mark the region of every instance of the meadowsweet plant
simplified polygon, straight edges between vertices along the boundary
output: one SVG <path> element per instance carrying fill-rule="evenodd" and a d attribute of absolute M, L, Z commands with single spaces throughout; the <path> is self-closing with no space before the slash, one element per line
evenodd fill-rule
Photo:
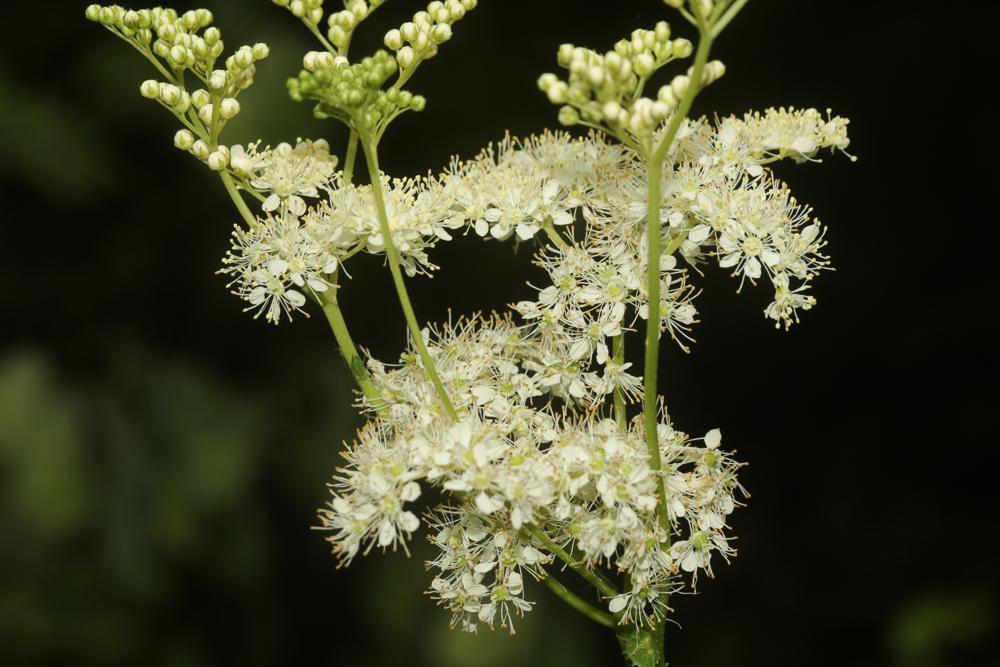
<path fill-rule="evenodd" d="M 694 41 L 674 35 L 667 22 L 634 31 L 605 53 L 564 43 L 556 55 L 561 74 L 542 74 L 537 85 L 558 108 L 558 120 L 583 132 L 551 131 L 521 139 L 506 137 L 466 162 L 456 159 L 436 176 L 391 177 L 380 170 L 378 148 L 398 115 L 424 110 L 426 99 L 406 88 L 415 72 L 447 43 L 477 0 L 435 1 L 384 35 L 384 48 L 364 56 L 349 54 L 352 36 L 386 0 L 346 0 L 336 12 L 319 0 L 274 0 L 302 22 L 319 42 L 287 84 L 291 99 L 312 105 L 317 116 L 346 124 L 350 136 L 340 156 L 322 138 L 268 146 L 224 143 L 222 136 L 268 47 L 258 43 L 227 51 L 210 11 L 137 10 L 91 5 L 85 15 L 132 45 L 157 71 L 139 92 L 172 112 L 179 125 L 173 143 L 218 173 L 240 216 L 220 271 L 251 314 L 274 324 L 319 310 L 324 314 L 359 390 L 358 406 L 368 418 L 331 483 L 332 498 L 318 518 L 341 565 L 376 549 L 406 551 L 414 534 L 422 530 L 435 548 L 429 592 L 459 629 L 509 628 L 534 607 L 537 581 L 584 616 L 616 633 L 627 664 L 665 665 L 663 639 L 672 594 L 690 590 L 735 554 L 727 518 L 747 497 L 737 478 L 741 465 L 723 445 L 718 427 L 693 437 L 674 423 L 656 389 L 662 339 L 688 349 L 698 317 L 692 271 L 713 263 L 732 274 L 739 285 L 766 283 L 775 294 L 763 315 L 785 329 L 816 304 L 809 286 L 830 263 L 823 253 L 825 229 L 768 168 L 775 160 L 817 161 L 821 150 L 846 150 L 848 120 L 811 109 L 781 108 L 708 120 L 689 115 L 698 92 L 724 76 L 726 67 L 710 57 L 712 45 L 748 0 L 666 0 L 693 28 Z M 459 235 L 536 243 L 536 261 L 549 278 L 503 313 L 423 326 L 410 303 L 406 282 L 435 272 L 434 247 Z M 359 353 L 338 304 L 349 263 L 376 254 L 390 270 L 410 338 L 399 359 L 388 364 Z M 627 359 L 625 340 L 630 333 L 645 336 L 642 364 Z M 430 487 L 442 503 L 420 516 Z M 354 181 L 357 162 L 367 167 L 364 182 Z"/>

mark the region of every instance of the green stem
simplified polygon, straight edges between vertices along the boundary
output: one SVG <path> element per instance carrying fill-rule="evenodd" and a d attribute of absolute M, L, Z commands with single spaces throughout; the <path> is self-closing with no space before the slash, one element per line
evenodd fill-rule
<path fill-rule="evenodd" d="M 722 31 L 748 2 L 748 0 L 736 0 L 714 24 L 711 31 L 711 38 L 717 38 Z"/>
<path fill-rule="evenodd" d="M 657 482 L 657 512 L 660 525 L 669 537 L 670 525 L 666 501 L 666 487 L 661 473 L 662 467 L 658 435 L 658 417 L 657 412 L 660 321 L 660 289 L 661 223 L 660 219 L 661 197 L 661 183 L 664 159 L 702 84 L 702 76 L 712 42 L 703 22 L 699 23 L 700 38 L 689 86 L 675 112 L 662 140 L 653 150 L 647 166 L 648 187 L 647 196 L 647 276 L 648 312 L 645 345 L 644 374 L 644 420 L 650 466 L 654 471 Z"/>
<path fill-rule="evenodd" d="M 338 344 L 341 354 L 357 384 L 368 401 L 378 413 L 382 413 L 386 407 L 386 403 L 373 383 L 357 350 L 349 331 L 338 302 L 337 295 L 338 287 L 334 279 L 334 283 L 328 291 L 317 295 Z"/>
<path fill-rule="evenodd" d="M 543 222 L 543 228 L 547 235 L 560 250 L 566 251 L 570 250 L 570 246 L 562 236 L 558 232 L 555 228 L 553 223 L 551 217 L 547 217 Z"/>
<path fill-rule="evenodd" d="M 568 589 L 553 576 L 550 574 L 543 579 L 546 586 L 556 595 L 574 609 L 590 619 L 606 627 L 615 629 L 617 625 L 614 616 L 595 607 Z"/>
<path fill-rule="evenodd" d="M 256 218 L 250 210 L 240 194 L 232 178 L 228 172 L 224 171 L 218 173 L 224 185 L 233 202 L 243 218 L 251 229 L 257 226 L 257 222 Z"/>
<path fill-rule="evenodd" d="M 303 18 L 302 21 L 307 28 L 317 39 L 327 51 L 334 55 L 338 55 L 340 51 L 326 39 L 318 29 L 316 25 Z"/>
<path fill-rule="evenodd" d="M 353 173 L 356 160 L 358 141 L 358 135 L 356 131 L 352 129 L 349 136 L 347 148 L 344 161 L 344 166 L 342 172 L 342 180 L 345 185 L 351 185 L 353 178 Z"/>
<path fill-rule="evenodd" d="M 626 428 L 627 414 L 624 395 L 622 389 L 616 385 L 613 394 L 614 410 L 616 422 L 620 430 L 624 432 Z M 612 349 L 613 359 L 616 365 L 620 367 L 624 362 L 625 357 L 624 338 L 624 332 L 622 332 L 612 338 Z"/>
<path fill-rule="evenodd" d="M 422 332 L 411 303 L 402 274 L 400 257 L 394 243 L 385 205 L 377 156 L 376 149 L 368 136 L 362 133 L 359 137 L 366 160 L 371 182 L 372 191 L 380 224 L 380 230 L 383 237 L 390 270 L 398 296 L 412 339 L 427 373 L 447 413 L 453 420 L 458 421 L 459 417 L 438 374 L 434 363 L 423 340 Z"/>
<path fill-rule="evenodd" d="M 549 550 L 580 576 L 607 597 L 614 597 L 620 593 L 602 574 L 591 570 L 575 559 L 546 534 L 542 529 L 532 523 L 524 527 L 531 535 L 537 539 Z"/>
<path fill-rule="evenodd" d="M 619 626 L 616 633 L 626 664 L 630 667 L 666 667 L 664 652 L 664 627 L 661 623 L 651 627 Z"/>

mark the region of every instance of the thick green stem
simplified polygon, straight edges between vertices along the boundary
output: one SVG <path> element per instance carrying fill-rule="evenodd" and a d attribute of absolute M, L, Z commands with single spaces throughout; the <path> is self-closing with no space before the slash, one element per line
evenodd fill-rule
<path fill-rule="evenodd" d="M 660 624 L 650 627 L 637 628 L 632 625 L 620 626 L 616 633 L 626 664 L 630 667 L 666 667 L 664 652 L 664 626 Z"/>
<path fill-rule="evenodd" d="M 238 189 L 233 181 L 231 176 L 223 170 L 219 175 L 230 197 L 246 223 L 251 228 L 255 227 L 257 223 L 256 217 L 250 210 L 240 194 Z"/>
<path fill-rule="evenodd" d="M 662 466 L 658 435 L 658 416 L 657 412 L 660 321 L 660 286 L 661 228 L 660 214 L 661 206 L 661 183 L 664 159 L 701 86 L 704 69 L 713 40 L 704 25 L 700 24 L 700 37 L 689 85 L 660 143 L 654 147 L 647 165 L 648 188 L 647 193 L 647 274 L 648 312 L 645 346 L 644 373 L 644 421 L 650 465 L 656 474 L 658 499 L 657 512 L 660 524 L 669 537 L 670 526 L 667 508 L 665 483 L 661 474 Z"/>
<path fill-rule="evenodd" d="M 356 131 L 352 129 L 349 136 L 347 149 L 344 160 L 344 164 L 342 172 L 342 180 L 345 185 L 350 185 L 352 182 L 358 144 L 358 135 Z"/>
<path fill-rule="evenodd" d="M 382 413 L 386 407 L 386 403 L 373 383 L 352 339 L 338 302 L 337 295 L 338 286 L 334 284 L 327 292 L 318 294 L 319 299 L 345 362 L 360 389 L 368 401 L 378 413 Z"/>
<path fill-rule="evenodd" d="M 568 589 L 550 574 L 543 581 L 550 590 L 571 607 L 588 618 L 606 627 L 614 629 L 618 626 L 614 617 L 610 614 L 595 607 Z"/>
<path fill-rule="evenodd" d="M 423 340 L 423 336 L 409 297 L 402 273 L 400 257 L 394 244 L 383 195 L 380 173 L 375 146 L 367 135 L 360 135 L 360 140 L 370 174 L 372 191 L 380 224 L 380 230 L 383 237 L 390 270 L 402 309 L 415 347 L 440 400 L 449 416 L 457 422 L 459 417 L 438 374 L 434 363 Z"/>

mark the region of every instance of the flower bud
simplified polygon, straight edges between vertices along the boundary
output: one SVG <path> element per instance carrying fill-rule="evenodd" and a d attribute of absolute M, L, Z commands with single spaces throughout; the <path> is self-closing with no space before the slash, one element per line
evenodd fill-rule
<path fill-rule="evenodd" d="M 396 29 L 392 29 L 385 34 L 384 41 L 385 46 L 391 50 L 396 51 L 402 47 L 403 43 L 403 39 L 400 30 Z"/>
<path fill-rule="evenodd" d="M 211 153 L 210 153 L 207 159 L 207 164 L 212 171 L 221 171 L 228 166 L 228 156 L 220 151 L 216 151 Z"/>
<path fill-rule="evenodd" d="M 270 50 L 267 44 L 263 43 L 255 43 L 252 48 L 252 53 L 255 60 L 262 60 L 267 58 L 270 54 Z"/>
<path fill-rule="evenodd" d="M 227 73 L 223 70 L 216 70 L 211 73 L 208 82 L 209 87 L 214 91 L 218 91 L 226 87 L 228 80 Z"/>
<path fill-rule="evenodd" d="M 239 48 L 234 56 L 234 62 L 237 67 L 241 69 L 247 69 L 254 63 L 254 57 L 252 48 L 245 46 Z"/>
<path fill-rule="evenodd" d="M 566 83 L 562 81 L 557 81 L 552 84 L 546 92 L 550 102 L 554 104 L 564 104 L 568 99 L 568 87 Z"/>
<path fill-rule="evenodd" d="M 396 58 L 401 68 L 406 69 L 412 66 L 416 58 L 413 48 L 409 46 L 404 46 L 396 53 Z"/>
<path fill-rule="evenodd" d="M 675 97 L 679 100 L 683 98 L 690 84 L 690 80 L 688 76 L 684 75 L 677 75 L 671 82 L 670 86 Z"/>
<path fill-rule="evenodd" d="M 641 53 L 633 59 L 633 67 L 636 73 L 641 76 L 647 76 L 653 72 L 655 68 L 655 58 L 648 52 Z"/>
<path fill-rule="evenodd" d="M 160 87 L 158 82 L 154 80 L 145 80 L 140 87 L 140 92 L 142 96 L 148 99 L 158 99 L 160 95 Z"/>
<path fill-rule="evenodd" d="M 568 106 L 564 106 L 560 108 L 558 115 L 558 119 L 561 124 L 568 126 L 577 124 L 580 120 L 579 113 L 572 107 Z"/>
<path fill-rule="evenodd" d="M 180 99 L 177 103 L 173 105 L 174 110 L 179 113 L 182 114 L 186 113 L 191 106 L 191 95 L 186 91 L 182 89 Z"/>
<path fill-rule="evenodd" d="M 426 99 L 421 95 L 414 95 L 410 104 L 410 107 L 413 111 L 418 112 L 422 111 L 425 107 L 426 103 Z"/>
<path fill-rule="evenodd" d="M 546 91 L 558 80 L 555 74 L 549 73 L 543 73 L 538 79 L 537 84 L 539 89 L 544 92 Z"/>
<path fill-rule="evenodd" d="M 159 98 L 165 105 L 172 106 L 179 102 L 181 98 L 181 91 L 176 85 L 161 83 L 159 87 Z"/>
<path fill-rule="evenodd" d="M 617 120 L 622 108 L 619 102 L 612 100 L 605 103 L 602 107 L 602 113 L 606 120 L 613 122 Z"/>
<path fill-rule="evenodd" d="M 203 140 L 199 139 L 194 142 L 191 149 L 191 153 L 201 160 L 206 160 L 210 152 L 207 143 Z"/>
<path fill-rule="evenodd" d="M 452 36 L 452 29 L 447 23 L 440 23 L 431 30 L 431 38 L 434 43 L 441 44 L 449 40 Z"/>
<path fill-rule="evenodd" d="M 199 89 L 193 92 L 191 96 L 191 100 L 196 109 L 200 109 L 211 102 L 211 96 L 207 90 Z"/>
<path fill-rule="evenodd" d="M 234 98 L 224 98 L 221 102 L 219 111 L 222 118 L 226 120 L 229 120 L 235 117 L 241 110 L 240 103 Z"/>
<path fill-rule="evenodd" d="M 206 104 L 197 110 L 197 115 L 205 125 L 210 125 L 212 121 L 214 113 L 214 104 Z"/>
<path fill-rule="evenodd" d="M 177 132 L 174 137 L 174 144 L 176 148 L 187 151 L 191 149 L 194 143 L 195 139 L 194 135 L 187 129 L 182 129 Z"/>
<path fill-rule="evenodd" d="M 660 21 L 655 25 L 654 33 L 656 41 L 661 43 L 665 43 L 669 40 L 671 32 L 668 22 Z"/>

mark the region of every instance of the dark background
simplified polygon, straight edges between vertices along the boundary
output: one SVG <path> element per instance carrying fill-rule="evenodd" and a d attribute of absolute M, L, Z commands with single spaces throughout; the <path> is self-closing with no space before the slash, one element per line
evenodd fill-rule
<path fill-rule="evenodd" d="M 339 572 L 313 524 L 342 443 L 360 423 L 350 407 L 350 382 L 321 315 L 276 328 L 249 319 L 215 273 L 237 217 L 215 176 L 172 146 L 173 118 L 138 95 L 138 84 L 153 73 L 137 54 L 82 16 L 85 3 L 61 2 L 6 6 L 0 61 L 0 175 L 3 199 L 0 279 L 0 664 L 9 665 L 591 665 L 618 664 L 614 640 L 534 586 L 538 606 L 512 638 L 498 631 L 471 637 L 447 629 L 448 616 L 426 596 L 425 544 L 416 539 L 414 556 L 372 555 Z M 773 105 L 817 106 L 850 117 L 855 163 L 827 156 L 822 164 L 780 165 L 778 171 L 830 227 L 828 247 L 838 270 L 817 280 L 818 304 L 791 333 L 775 332 L 762 316 L 766 290 L 743 291 L 718 270 L 705 277 L 697 344 L 689 356 L 670 348 L 661 371 L 674 419 L 695 434 L 719 424 L 748 467 L 741 478 L 754 497 L 733 517 L 741 555 L 696 595 L 674 599 L 679 627 L 668 629 L 668 656 L 676 666 L 807 665 L 928 667 L 996 664 L 995 477 L 997 389 L 993 358 L 997 233 L 995 208 L 997 123 L 988 97 L 995 83 L 987 3 L 853 3 L 753 0 L 716 47 L 729 73 L 698 100 L 697 112 L 740 113 Z M 518 136 L 555 126 L 556 111 L 534 87 L 538 73 L 555 70 L 555 49 L 564 40 L 603 49 L 632 30 L 665 18 L 683 35 L 687 24 L 656 0 L 624 0 L 595 8 L 569 1 L 484 0 L 408 87 L 429 97 L 427 110 L 398 120 L 383 143 L 383 168 L 400 176 L 443 167 L 453 152 L 468 157 L 509 129 Z M 226 141 L 326 136 L 341 151 L 343 131 L 286 99 L 284 81 L 313 43 L 296 19 L 265 1 L 210 0 L 228 47 L 265 40 L 273 48 Z M 437 278 L 410 281 L 418 313 L 425 320 L 502 307 L 529 294 L 530 252 L 469 236 L 436 249 Z M 398 356 L 405 332 L 385 270 L 371 257 L 355 260 L 341 300 L 358 340 L 384 360 Z M 393 0 L 361 29 L 352 53 L 366 53 L 421 3 Z"/>

